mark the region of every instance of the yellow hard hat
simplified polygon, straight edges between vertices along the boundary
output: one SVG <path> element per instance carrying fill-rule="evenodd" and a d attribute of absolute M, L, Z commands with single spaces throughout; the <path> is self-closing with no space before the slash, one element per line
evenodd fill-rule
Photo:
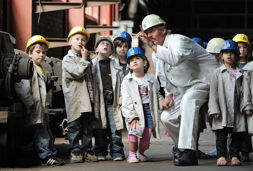
<path fill-rule="evenodd" d="M 249 41 L 248 36 L 245 34 L 240 33 L 238 34 L 233 37 L 233 41 L 238 42 L 236 43 L 242 42 L 248 44 L 250 46 L 251 45 Z"/>
<path fill-rule="evenodd" d="M 75 26 L 77 27 L 72 28 L 68 35 L 67 40 L 69 40 L 69 38 L 75 34 L 79 33 L 85 35 L 87 38 L 88 41 L 90 37 L 90 35 L 84 27 L 80 26 Z"/>
<path fill-rule="evenodd" d="M 27 42 L 25 52 L 26 50 L 26 54 L 28 52 L 28 48 L 32 45 L 36 43 L 43 43 L 49 47 L 50 44 L 43 36 L 39 35 L 35 35 L 31 37 Z"/>

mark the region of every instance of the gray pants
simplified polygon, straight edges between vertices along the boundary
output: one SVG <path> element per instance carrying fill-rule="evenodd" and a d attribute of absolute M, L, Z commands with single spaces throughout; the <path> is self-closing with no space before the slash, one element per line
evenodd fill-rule
<path fill-rule="evenodd" d="M 197 143 L 196 145 L 199 129 L 199 111 L 201 107 L 208 99 L 208 95 L 209 91 L 208 86 L 203 84 L 199 84 L 188 89 L 182 94 L 182 90 L 180 94 L 174 96 L 174 106 L 173 106 L 167 110 L 164 110 L 161 115 L 161 120 L 166 128 L 169 132 L 175 144 L 180 149 L 188 149 L 197 150 Z"/>

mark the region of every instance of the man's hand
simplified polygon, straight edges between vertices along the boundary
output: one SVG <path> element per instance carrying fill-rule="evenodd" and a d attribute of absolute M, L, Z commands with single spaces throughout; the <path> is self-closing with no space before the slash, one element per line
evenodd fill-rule
<path fill-rule="evenodd" d="M 83 46 L 82 45 L 81 52 L 82 58 L 87 61 L 88 59 L 89 61 L 88 53 L 89 55 L 89 51 Z"/>
<path fill-rule="evenodd" d="M 249 116 L 252 115 L 253 115 L 253 110 L 244 110 L 244 113 Z"/>
<path fill-rule="evenodd" d="M 162 105 L 163 109 L 167 109 L 171 107 L 174 103 L 173 96 L 173 94 L 171 94 L 167 96 L 162 103 Z"/>
<path fill-rule="evenodd" d="M 151 49 L 154 44 L 144 31 L 142 27 L 140 26 L 141 31 L 137 33 L 136 38 L 137 38 L 142 41 L 142 42 L 146 44 L 147 44 Z"/>

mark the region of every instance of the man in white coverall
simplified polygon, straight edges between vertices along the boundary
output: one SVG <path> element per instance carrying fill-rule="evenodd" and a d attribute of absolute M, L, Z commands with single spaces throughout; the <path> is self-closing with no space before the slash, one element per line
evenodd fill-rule
<path fill-rule="evenodd" d="M 217 60 L 204 49 L 189 38 L 185 36 L 177 34 L 169 34 L 166 29 L 164 20 L 157 15 L 152 14 L 145 17 L 142 22 L 142 30 L 136 35 L 139 39 L 153 49 L 152 57 L 156 64 L 160 64 L 164 63 L 164 67 L 156 68 L 159 74 L 163 72 L 166 78 L 165 99 L 163 103 L 163 107 L 164 109 L 161 115 L 161 120 L 171 135 L 176 146 L 182 151 L 181 155 L 174 159 L 174 164 L 178 166 L 197 165 L 198 163 L 196 152 L 196 144 L 199 130 L 199 111 L 201 107 L 208 99 L 210 76 L 218 65 Z"/>

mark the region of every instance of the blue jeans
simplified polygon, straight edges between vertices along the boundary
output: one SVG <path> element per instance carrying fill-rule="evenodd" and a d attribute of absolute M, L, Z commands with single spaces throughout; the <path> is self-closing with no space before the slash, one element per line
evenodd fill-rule
<path fill-rule="evenodd" d="M 44 123 L 42 124 L 37 124 L 33 126 L 34 135 L 35 143 L 35 148 L 38 155 L 40 159 L 44 159 L 49 157 L 52 156 L 56 155 L 57 152 L 54 146 L 54 137 L 51 131 L 51 129 L 49 123 L 49 117 L 46 113 L 45 116 Z"/>
<path fill-rule="evenodd" d="M 72 151 L 77 151 L 81 152 L 81 150 L 86 151 L 88 151 L 92 149 L 92 134 L 93 130 L 92 128 L 93 114 L 91 113 L 83 113 L 80 118 L 77 119 L 69 123 L 68 124 L 68 138 L 70 145 L 71 152 Z M 82 143 L 80 146 L 79 141 L 81 138 Z"/>
<path fill-rule="evenodd" d="M 145 127 L 148 128 L 153 128 L 153 121 L 151 113 L 149 104 L 147 103 L 145 104 L 143 104 L 144 117 L 145 121 Z"/>
<path fill-rule="evenodd" d="M 98 129 L 94 130 L 95 144 L 94 148 L 93 149 L 96 156 L 106 156 L 108 153 L 108 147 L 110 144 L 110 154 L 112 157 L 113 158 L 120 157 L 124 157 L 124 146 L 122 142 L 122 138 L 121 131 L 116 129 L 116 125 L 114 119 L 113 106 L 111 105 L 106 105 L 107 119 L 107 129 Z"/>

